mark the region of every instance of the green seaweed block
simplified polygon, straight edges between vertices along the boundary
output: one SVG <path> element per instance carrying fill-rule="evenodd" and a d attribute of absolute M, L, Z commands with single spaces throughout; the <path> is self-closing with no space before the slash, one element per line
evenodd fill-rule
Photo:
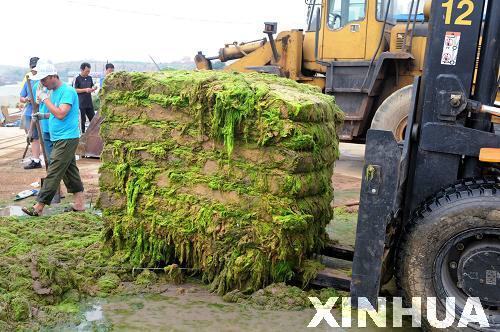
<path fill-rule="evenodd" d="M 105 237 L 109 248 L 126 252 L 127 261 L 134 266 L 162 268 L 171 264 L 197 272 L 221 295 L 236 289 L 248 293 L 275 282 L 285 282 L 295 278 L 307 283 L 318 269 L 307 264 L 307 258 L 322 247 L 327 239 L 325 228 L 333 216 L 331 179 L 335 161 L 338 157 L 338 129 L 344 116 L 331 97 L 313 87 L 267 74 L 245 74 L 208 71 L 165 71 L 154 73 L 114 73 L 107 80 L 101 96 L 103 121 L 101 132 L 105 145 L 102 157 L 99 204 L 103 211 Z"/>

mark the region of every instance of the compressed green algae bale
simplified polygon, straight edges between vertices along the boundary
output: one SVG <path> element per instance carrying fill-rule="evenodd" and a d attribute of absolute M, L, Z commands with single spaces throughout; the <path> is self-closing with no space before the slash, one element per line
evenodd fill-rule
<path fill-rule="evenodd" d="M 162 267 L 172 264 L 198 271 L 215 292 L 223 294 L 234 289 L 249 293 L 273 282 L 289 281 L 304 271 L 302 264 L 308 256 L 322 247 L 327 237 L 325 227 L 333 216 L 331 179 L 338 152 L 337 130 L 342 120 L 342 114 L 332 97 L 323 94 L 314 87 L 270 75 L 215 72 L 167 71 L 155 73 L 115 73 L 107 79 L 101 96 L 103 121 L 101 132 L 105 145 L 102 157 L 99 204 L 103 211 L 107 243 L 113 249 L 129 252 L 129 264 L 147 267 Z"/>

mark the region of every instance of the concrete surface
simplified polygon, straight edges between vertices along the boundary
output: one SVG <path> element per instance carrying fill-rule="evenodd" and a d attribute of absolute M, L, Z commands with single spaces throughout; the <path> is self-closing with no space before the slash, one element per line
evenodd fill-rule
<path fill-rule="evenodd" d="M 339 150 L 340 148 L 340 159 L 336 163 L 334 173 L 361 179 L 363 166 L 365 144 L 340 143 Z"/>
<path fill-rule="evenodd" d="M 0 127 L 0 164 L 4 156 L 12 156 L 12 155 L 21 151 L 19 158 L 20 159 L 26 145 L 26 137 L 23 129 L 16 128 Z"/>

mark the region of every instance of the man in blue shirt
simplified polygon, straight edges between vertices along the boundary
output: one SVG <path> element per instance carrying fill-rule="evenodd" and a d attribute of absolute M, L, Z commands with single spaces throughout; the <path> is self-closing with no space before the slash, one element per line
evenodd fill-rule
<path fill-rule="evenodd" d="M 26 169 L 32 169 L 41 168 L 40 151 L 39 134 L 35 126 L 31 126 L 32 120 L 33 102 L 31 99 L 28 87 L 26 80 L 24 81 L 23 87 L 20 93 L 20 102 L 26 104 L 24 112 L 26 127 L 28 128 L 27 133 L 29 133 L 29 128 L 32 128 L 31 135 L 31 148 L 32 154 L 30 163 L 23 168 Z M 30 59 L 30 64 L 31 74 L 35 76 L 36 72 L 34 69 L 39 59 L 38 57 L 34 57 Z M 32 89 L 35 89 L 34 84 L 35 86 L 36 81 L 33 81 Z"/>
<path fill-rule="evenodd" d="M 53 146 L 50 162 L 45 180 L 37 198 L 37 202 L 34 206 L 22 209 L 27 215 L 38 216 L 42 215 L 44 207 L 50 204 L 58 189 L 61 180 L 63 180 L 68 192 L 74 194 L 74 203 L 68 211 L 84 211 L 84 189 L 76 162 L 75 153 L 78 145 L 80 134 L 79 121 L 80 117 L 78 96 L 74 88 L 61 81 L 53 64 L 49 62 L 37 65 L 37 75 L 32 79 L 38 79 L 45 88 L 52 91 L 50 97 L 47 91 L 41 90 L 36 97 L 40 104 L 44 104 L 50 113 L 45 115 L 36 114 L 37 119 L 48 118 L 50 135 Z"/>

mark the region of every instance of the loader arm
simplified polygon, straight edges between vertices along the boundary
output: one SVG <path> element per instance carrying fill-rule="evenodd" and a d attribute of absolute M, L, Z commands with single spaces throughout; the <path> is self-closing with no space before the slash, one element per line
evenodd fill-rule
<path fill-rule="evenodd" d="M 272 58 L 272 52 L 270 43 L 266 43 L 254 51 L 239 59 L 224 68 L 225 71 L 250 72 L 255 71 L 248 68 L 250 67 L 263 66 L 267 65 L 271 62 Z"/>
<path fill-rule="evenodd" d="M 224 62 L 231 60 L 236 60 L 224 68 L 225 71 L 273 73 L 297 81 L 316 85 L 323 89 L 324 85 L 324 77 L 305 76 L 302 72 L 304 45 L 304 34 L 302 30 L 280 31 L 275 41 L 277 59 L 274 59 L 271 42 L 264 42 L 256 47 L 250 45 L 256 45 L 256 42 L 236 44 L 237 43 L 229 44 L 219 50 L 219 56 L 207 57 L 200 52 L 195 58 L 197 69 L 202 70 L 211 69 L 211 60 L 217 60 Z"/>

